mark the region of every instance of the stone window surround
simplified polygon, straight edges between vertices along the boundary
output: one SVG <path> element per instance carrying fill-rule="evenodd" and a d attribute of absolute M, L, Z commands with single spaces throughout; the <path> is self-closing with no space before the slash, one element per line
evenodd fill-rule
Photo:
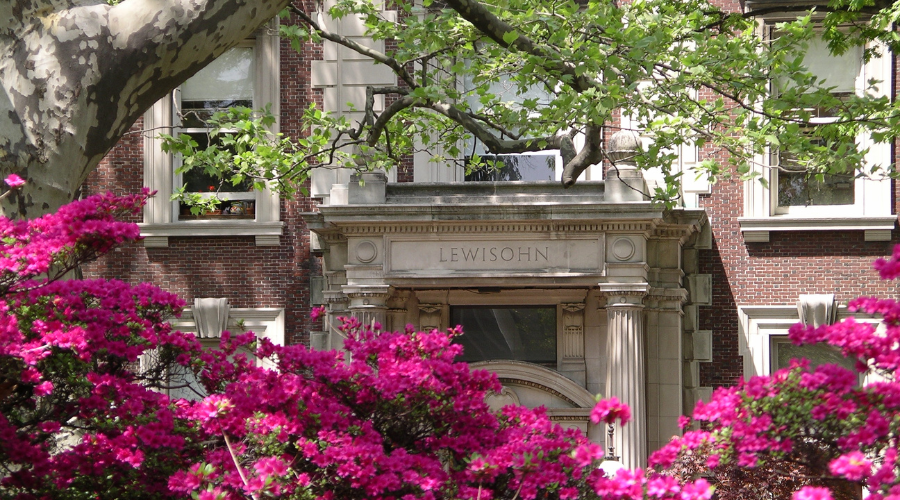
<path fill-rule="evenodd" d="M 230 307 L 228 315 L 227 330 L 235 335 L 250 331 L 254 332 L 259 338 L 267 338 L 275 345 L 285 345 L 285 313 L 283 308 L 240 308 Z M 197 333 L 197 327 L 192 312 L 192 308 L 185 308 L 180 318 L 175 318 L 169 321 L 174 328 L 186 333 Z"/>
<path fill-rule="evenodd" d="M 747 305 L 738 307 L 739 354 L 743 357 L 743 375 L 746 380 L 755 375 L 771 375 L 771 342 L 773 337 L 787 337 L 789 328 L 801 320 L 796 305 Z M 853 313 L 849 311 L 846 306 L 842 305 L 837 308 L 836 323 L 853 316 L 859 323 L 869 323 L 878 328 L 882 319 L 857 312 Z"/>
<path fill-rule="evenodd" d="M 257 193 L 256 220 L 211 220 L 177 221 L 177 203 L 170 200 L 174 182 L 174 157 L 162 151 L 158 131 L 170 130 L 174 123 L 172 99 L 176 98 L 173 93 L 154 104 L 144 115 L 144 129 L 149 132 L 144 138 L 144 185 L 156 192 L 144 208 L 143 222 L 139 224 L 145 247 L 168 247 L 168 237 L 254 236 L 257 246 L 279 246 L 283 227 L 280 217 L 280 198 L 277 192 L 268 189 Z M 256 61 L 256 72 L 254 84 L 254 103 L 270 103 L 276 122 L 273 128 L 277 133 L 280 123 L 280 39 L 277 33 L 279 21 L 276 17 L 259 32 L 253 42 Z"/>
<path fill-rule="evenodd" d="M 777 214 L 777 190 L 765 187 L 755 178 L 744 182 L 744 216 L 738 219 L 745 242 L 768 242 L 772 231 L 864 231 L 865 241 L 889 241 L 897 220 L 897 215 L 892 213 L 891 197 L 892 193 L 892 181 L 888 178 L 856 178 L 855 205 L 792 207 L 791 213 Z M 890 96 L 892 79 L 891 58 L 888 50 L 882 50 L 880 56 L 864 64 L 859 83 L 874 79 L 882 81 L 879 90 L 882 95 Z M 867 135 L 856 139 L 859 144 L 871 147 L 867 157 L 868 163 L 886 165 L 891 163 L 891 148 L 889 144 L 873 145 Z M 755 171 L 768 180 L 768 186 L 777 186 L 777 170 L 768 167 L 771 161 L 771 153 L 767 151 L 762 155 L 755 157 L 753 163 Z M 767 30 L 776 22 L 789 18 L 767 18 L 760 21 L 760 30 Z"/>
<path fill-rule="evenodd" d="M 249 331 L 255 333 L 257 338 L 265 338 L 277 345 L 285 345 L 286 340 L 285 329 L 285 312 L 283 308 L 237 308 L 231 307 L 228 314 L 227 330 L 235 336 Z M 197 334 L 197 327 L 194 320 L 191 308 L 185 308 L 180 318 L 173 318 L 170 322 L 174 328 L 183 332 Z M 205 347 L 218 348 L 220 338 L 198 338 Z M 275 365 L 270 361 L 258 361 L 259 365 L 268 368 L 275 369 Z"/>
<path fill-rule="evenodd" d="M 227 330 L 235 336 L 250 331 L 254 332 L 257 338 L 266 338 L 276 345 L 285 345 L 285 313 L 283 308 L 236 308 L 230 307 L 228 311 Z M 198 329 L 194 319 L 192 308 L 185 308 L 180 318 L 173 318 L 169 321 L 173 328 L 183 332 L 198 335 Z M 219 347 L 220 337 L 211 337 L 201 338 L 197 337 L 203 349 L 215 349 Z M 271 369 L 277 368 L 271 361 L 265 361 L 258 361 L 259 365 Z M 145 357 L 141 363 L 148 362 L 151 358 Z"/>

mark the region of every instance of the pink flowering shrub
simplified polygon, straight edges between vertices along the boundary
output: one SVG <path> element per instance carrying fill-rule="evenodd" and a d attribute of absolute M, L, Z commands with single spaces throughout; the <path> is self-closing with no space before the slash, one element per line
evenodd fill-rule
<path fill-rule="evenodd" d="M 301 345 L 274 346 L 260 339 L 256 354 L 276 362 L 277 371 L 260 368 L 254 360 L 235 353 L 236 346 L 253 340 L 249 335 L 230 340 L 223 355 L 209 357 L 200 375 L 211 395 L 201 401 L 180 407 L 176 416 L 197 423 L 208 446 L 199 462 L 169 478 L 171 490 L 204 498 L 234 499 L 252 497 L 344 499 L 574 499 L 596 495 L 612 499 L 665 498 L 708 499 L 713 491 L 705 481 L 681 485 L 672 478 L 638 471 L 622 471 L 614 478 L 605 478 L 597 468 L 603 450 L 576 430 L 566 430 L 550 421 L 543 409 L 508 406 L 497 415 L 484 402 L 487 392 L 501 390 L 495 375 L 454 361 L 462 349 L 451 337 L 462 332 L 381 332 L 348 318 L 341 327 L 350 361 L 346 363 L 343 353 L 312 351 Z M 615 400 L 601 401 L 591 418 L 595 422 L 628 421 L 628 408 Z"/>
<path fill-rule="evenodd" d="M 869 491 L 871 500 L 900 500 L 900 382 L 896 377 L 900 364 L 900 303 L 893 299 L 861 298 L 850 302 L 850 310 L 879 315 L 883 318 L 881 329 L 851 319 L 817 328 L 794 325 L 788 335 L 795 344 L 827 343 L 840 349 L 844 356 L 857 360 L 856 373 L 835 365 L 824 365 L 811 369 L 805 361 L 794 361 L 792 366 L 765 377 L 754 377 L 733 387 L 717 389 L 708 403 L 699 403 L 692 418 L 700 429 L 689 431 L 652 455 L 650 464 L 683 475 L 707 469 L 718 478 L 720 499 L 740 499 L 755 488 L 766 488 L 764 481 L 777 486 L 778 498 L 827 500 L 831 498 L 859 498 L 863 487 Z M 879 260 L 874 264 L 884 280 L 900 277 L 900 249 L 898 245 L 891 260 Z M 880 381 L 859 385 L 860 374 L 873 372 Z M 774 494 L 769 487 L 765 494 Z"/>
<path fill-rule="evenodd" d="M 13 221 L 0 217 L 0 488 L 4 498 L 73 497 L 72 491 L 103 492 L 111 497 L 152 498 L 168 494 L 165 483 L 169 474 L 186 466 L 187 428 L 178 428 L 170 400 L 156 388 L 165 382 L 165 366 L 179 355 L 198 351 L 194 337 L 171 331 L 166 319 L 184 307 L 181 300 L 148 284 L 133 286 L 117 281 L 59 280 L 81 263 L 109 251 L 114 245 L 138 238 L 137 226 L 116 221 L 119 217 L 139 212 L 146 198 L 146 193 L 135 197 L 96 196 L 64 206 L 58 213 L 29 221 Z M 139 359 L 152 351 L 160 361 L 152 370 L 141 370 Z"/>
<path fill-rule="evenodd" d="M 698 405 L 693 420 L 699 425 L 652 455 L 650 470 L 621 470 L 612 478 L 598 470 L 602 447 L 551 422 L 543 410 L 509 406 L 496 414 L 483 402 L 487 393 L 501 389 L 495 376 L 454 361 L 462 348 L 451 341 L 462 332 L 382 332 L 349 319 L 342 325 L 347 353 L 313 351 L 301 345 L 277 346 L 253 336 L 224 334 L 220 350 L 201 350 L 194 336 L 172 331 L 166 319 L 181 312 L 182 300 L 148 284 L 134 286 L 112 280 L 62 280 L 76 266 L 139 236 L 136 226 L 115 219 L 138 212 L 147 194 L 129 197 L 97 196 L 65 206 L 56 214 L 28 222 L 0 219 L 0 491 L 2 498 L 194 498 L 203 500 L 254 499 L 572 499 L 577 498 L 710 500 L 714 490 L 707 481 L 683 478 L 711 471 L 723 499 L 769 496 L 806 500 L 853 499 L 864 485 L 876 500 L 900 500 L 897 433 L 900 428 L 900 387 L 895 378 L 900 359 L 900 306 L 893 300 L 858 299 L 850 307 L 886 318 L 883 332 L 853 321 L 817 329 L 793 327 L 790 337 L 796 342 L 828 342 L 860 361 L 857 369 L 879 371 L 884 381 L 859 387 L 857 374 L 829 365 L 811 370 L 804 364 L 717 390 L 710 402 Z M 192 370 L 206 396 L 196 401 L 169 398 L 166 393 L 172 367 Z M 589 416 L 594 424 L 626 424 L 632 417 L 627 406 L 614 398 L 599 401 Z M 886 278 L 900 276 L 900 249 L 892 259 L 875 264 Z M 735 494 L 750 481 L 758 488 L 750 495 Z"/>
<path fill-rule="evenodd" d="M 703 481 L 682 486 L 669 477 L 646 476 L 642 471 L 622 471 L 616 478 L 606 478 L 595 468 L 602 450 L 579 433 L 551 423 L 544 411 L 510 406 L 497 414 L 483 402 L 488 392 L 501 389 L 495 375 L 453 361 L 462 349 L 451 341 L 459 333 L 385 332 L 365 328 L 352 319 L 343 324 L 350 361 L 342 353 L 312 351 L 303 346 L 275 346 L 250 334 L 233 337 L 224 333 L 220 350 L 201 350 L 193 336 L 173 331 L 166 320 L 184 307 L 180 299 L 149 284 L 133 286 L 118 281 L 61 279 L 80 264 L 105 253 L 115 245 L 140 237 L 135 225 L 117 222 L 116 217 L 137 213 L 147 196 L 95 196 L 63 207 L 58 213 L 31 221 L 0 220 L 0 491 L 4 498 L 264 498 L 380 499 L 445 498 L 574 498 L 596 493 L 609 498 L 671 497 L 708 499 L 712 490 Z M 169 372 L 176 364 L 193 371 L 208 396 L 198 401 L 172 400 L 166 394 Z M 591 416 L 595 423 L 629 420 L 629 408 L 613 400 L 602 402 Z M 263 368 L 258 360 L 265 359 L 278 369 Z"/>

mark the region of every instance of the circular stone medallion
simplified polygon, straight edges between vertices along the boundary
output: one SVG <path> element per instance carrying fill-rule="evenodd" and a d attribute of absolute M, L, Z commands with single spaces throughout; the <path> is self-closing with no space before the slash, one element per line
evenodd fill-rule
<path fill-rule="evenodd" d="M 357 245 L 356 250 L 356 256 L 359 261 L 365 263 L 372 262 L 376 258 L 377 254 L 377 249 L 374 243 L 368 240 L 364 240 Z"/>

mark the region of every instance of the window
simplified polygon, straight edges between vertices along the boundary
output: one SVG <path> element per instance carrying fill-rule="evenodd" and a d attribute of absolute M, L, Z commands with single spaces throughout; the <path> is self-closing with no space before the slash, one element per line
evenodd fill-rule
<path fill-rule="evenodd" d="M 253 108 L 255 69 L 254 48 L 252 42 L 231 49 L 186 81 L 176 93 L 177 114 L 174 120 L 182 122 L 174 134 L 187 134 L 198 143 L 198 149 L 204 149 L 216 142 L 216 138 L 210 137 L 206 120 L 215 112 L 238 106 Z M 256 195 L 249 181 L 237 186 L 222 182 L 219 178 L 195 169 L 179 174 L 176 168 L 174 184 L 177 188 L 183 186 L 186 192 L 201 194 L 205 198 L 221 200 L 214 211 L 198 215 L 192 214 L 189 206 L 182 202 L 176 215 L 179 220 L 190 220 L 228 218 L 253 219 L 255 215 Z M 176 167 L 179 161 L 175 158 Z"/>
<path fill-rule="evenodd" d="M 809 210 L 820 210 L 824 206 L 853 206 L 855 202 L 855 180 L 853 174 L 822 174 L 816 175 L 808 170 L 797 158 L 785 152 L 777 151 L 772 157 L 772 165 L 780 168 L 773 169 L 772 175 L 776 180 L 777 189 L 773 190 L 773 194 L 776 214 L 802 213 Z M 835 55 L 830 53 L 826 42 L 819 37 L 810 41 L 808 48 L 803 55 L 803 60 L 810 72 L 822 79 L 825 87 L 833 87 L 831 94 L 843 99 L 853 96 L 857 87 L 857 80 L 863 76 L 863 47 L 852 47 L 843 54 Z M 824 124 L 833 121 L 831 110 L 822 108 L 808 109 L 812 116 L 813 123 Z M 829 147 L 825 141 L 815 137 L 816 131 L 814 126 L 806 131 L 815 146 Z M 776 87 L 776 92 L 783 90 Z"/>
<path fill-rule="evenodd" d="M 493 155 L 486 154 L 479 157 L 483 165 L 476 169 L 468 169 L 473 157 L 466 157 L 466 172 L 465 181 L 551 181 L 556 180 L 556 172 L 562 168 L 560 155 L 552 152 L 543 152 L 541 153 Z"/>
<path fill-rule="evenodd" d="M 465 348 L 461 361 L 472 362 L 494 360 L 514 360 L 525 361 L 556 369 L 557 365 L 557 306 L 528 306 L 506 307 L 472 306 L 455 306 L 450 308 L 450 325 L 463 325 L 464 334 L 456 340 Z"/>
<path fill-rule="evenodd" d="M 792 344 L 787 335 L 789 328 L 800 321 L 797 305 L 784 305 L 782 306 L 738 306 L 739 330 L 739 352 L 743 358 L 743 377 L 748 378 L 758 375 L 769 375 L 778 369 L 789 366 L 790 360 L 794 358 L 805 358 L 810 360 L 812 366 L 828 363 L 841 365 L 852 370 L 856 361 L 842 357 L 839 351 L 826 344 L 797 346 Z M 869 323 L 877 327 L 881 324 L 880 319 L 859 313 L 851 313 L 841 305 L 836 312 L 836 322 L 852 316 L 860 323 Z"/>
<path fill-rule="evenodd" d="M 811 368 L 824 364 L 837 364 L 855 372 L 855 360 L 844 357 L 837 348 L 826 344 L 818 344 L 797 346 L 793 344 L 787 336 L 770 336 L 770 368 L 772 372 L 789 367 L 791 359 L 808 359 Z"/>
<path fill-rule="evenodd" d="M 891 212 L 891 180 L 872 177 L 856 177 L 852 174 L 815 174 L 794 155 L 772 148 L 769 153 L 756 159 L 758 174 L 768 181 L 768 187 L 757 180 L 745 181 L 744 216 L 739 221 L 746 242 L 767 242 L 771 231 L 806 230 L 864 230 L 866 241 L 888 241 L 897 218 Z M 880 56 L 864 63 L 862 47 L 851 48 L 841 55 L 832 55 L 828 50 L 826 42 L 820 39 L 810 40 L 804 56 L 804 65 L 828 86 L 837 97 L 841 98 L 864 92 L 869 80 L 881 81 L 877 89 L 877 95 L 889 96 L 891 87 L 890 52 L 883 49 Z M 873 144 L 868 136 L 856 137 L 858 145 L 869 148 L 866 163 L 885 165 L 890 164 L 890 144 Z M 804 131 L 812 136 L 814 145 L 829 147 L 825 140 L 815 140 L 815 124 L 826 124 L 833 120 L 831 110 L 822 108 L 803 110 L 810 113 L 813 126 Z M 766 25 L 768 36 L 777 36 L 772 25 Z M 784 90 L 779 82 L 773 82 L 773 91 Z"/>
<path fill-rule="evenodd" d="M 513 154 L 505 154 L 495 155 L 488 152 L 481 141 L 472 138 L 463 148 L 464 153 L 465 181 L 554 181 L 560 179 L 564 165 L 558 150 L 554 150 Z M 539 104 L 547 104 L 553 98 L 545 88 L 533 87 L 522 93 L 515 84 L 504 77 L 500 81 L 492 82 L 489 86 L 488 92 L 498 97 L 502 106 L 513 110 L 521 109 L 520 104 L 526 100 L 534 100 Z M 477 96 L 470 93 L 466 99 L 470 109 L 478 110 L 483 107 Z M 463 84 L 463 91 L 472 92 L 476 86 L 469 76 Z M 477 157 L 479 166 L 473 162 Z"/>
<path fill-rule="evenodd" d="M 180 160 L 162 151 L 158 131 L 188 132 L 200 144 L 208 143 L 204 121 L 212 111 L 238 105 L 259 108 L 269 104 L 276 117 L 279 113 L 279 58 L 280 48 L 276 19 L 261 29 L 253 39 L 229 51 L 194 76 L 171 95 L 157 102 L 144 116 L 144 129 L 148 131 L 144 139 L 144 184 L 158 193 L 145 206 L 141 232 L 146 247 L 167 247 L 169 237 L 218 236 L 254 236 L 257 245 L 279 245 L 283 224 L 280 220 L 280 205 L 277 193 L 266 190 L 261 192 L 251 191 L 245 186 L 217 186 L 218 182 L 200 173 L 177 175 L 174 171 Z M 186 185 L 188 190 L 223 199 L 216 212 L 199 217 L 193 216 L 178 203 L 169 200 L 175 188 Z"/>

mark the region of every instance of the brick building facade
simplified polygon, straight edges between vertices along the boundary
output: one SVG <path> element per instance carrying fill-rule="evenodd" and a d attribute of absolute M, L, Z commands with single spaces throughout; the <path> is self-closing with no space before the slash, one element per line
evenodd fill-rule
<path fill-rule="evenodd" d="M 582 427 L 599 440 L 603 434 L 587 427 L 584 394 L 619 392 L 647 416 L 634 435 L 617 436 L 619 447 L 635 465 L 677 430 L 676 418 L 716 386 L 732 384 L 738 377 L 771 371 L 787 325 L 801 319 L 796 306 L 802 295 L 840 318 L 848 300 L 861 295 L 895 295 L 895 285 L 879 280 L 870 265 L 875 258 L 890 254 L 900 235 L 895 229 L 898 187 L 889 179 L 857 191 L 856 206 L 878 198 L 867 211 L 818 217 L 760 205 L 759 187 L 733 178 L 693 186 L 687 207 L 666 212 L 620 193 L 611 179 L 600 181 L 600 166 L 588 173 L 593 178 L 566 192 L 556 183 L 463 183 L 462 173 L 447 166 L 438 171 L 413 157 L 383 183 L 374 175 L 363 189 L 346 173 L 327 171 L 313 177 L 311 198 L 279 199 L 269 219 L 251 218 L 240 224 L 229 221 L 178 221 L 167 207 L 162 220 L 144 216 L 145 242 L 124 247 L 85 269 L 85 275 L 152 282 L 186 299 L 227 298 L 234 320 L 241 314 L 258 319 L 255 327 L 291 343 L 309 343 L 317 347 L 340 347 L 340 342 L 322 325 L 309 323 L 308 314 L 314 304 L 328 304 L 330 318 L 349 313 L 397 327 L 410 322 L 421 328 L 447 328 L 453 320 L 487 311 L 501 331 L 501 316 L 520 320 L 524 310 L 551 315 L 555 354 L 546 360 L 471 359 L 498 372 L 507 388 L 498 401 L 545 404 L 559 421 Z M 270 65 L 274 64 L 280 130 L 293 138 L 303 135 L 298 116 L 311 101 L 330 111 L 352 113 L 341 104 L 373 78 L 392 78 L 369 68 L 356 76 L 362 64 L 325 45 L 307 44 L 299 54 L 285 42 L 271 41 Z M 148 183 L 153 144 L 144 132 L 152 110 L 109 155 L 86 184 L 85 191 L 135 192 Z M 637 352 L 637 367 L 611 355 L 614 336 L 646 343 Z M 613 367 L 635 374 L 642 390 L 621 386 Z M 889 60 L 888 95 L 895 96 L 898 67 Z M 557 253 L 585 255 L 584 262 L 552 262 Z M 333 28 L 351 36 L 362 36 L 350 22 Z M 195 229 L 209 223 L 222 223 L 219 232 Z M 467 253 L 468 267 L 453 262 Z M 522 192 L 535 201 L 523 207 Z M 741 9 L 737 2 L 726 2 L 725 8 Z M 433 251 L 435 261 L 418 256 Z M 886 152 L 895 163 L 896 147 Z M 258 214 L 266 201 L 257 199 Z M 345 79 L 334 81 L 338 69 Z M 540 246 L 550 240 L 558 247 Z"/>

